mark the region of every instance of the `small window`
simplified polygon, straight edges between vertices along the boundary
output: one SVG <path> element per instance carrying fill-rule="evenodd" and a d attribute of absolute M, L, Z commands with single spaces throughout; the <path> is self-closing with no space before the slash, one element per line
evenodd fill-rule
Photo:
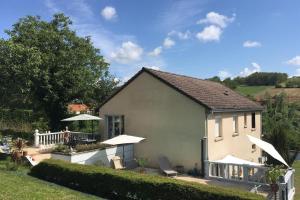
<path fill-rule="evenodd" d="M 252 150 L 253 152 L 256 151 L 256 145 L 254 144 L 252 144 Z"/>
<path fill-rule="evenodd" d="M 216 139 L 218 137 L 222 137 L 222 120 L 220 116 L 216 117 L 215 118 L 215 128 L 214 133 L 215 131 L 215 135 Z"/>
<path fill-rule="evenodd" d="M 256 114 L 254 113 L 251 114 L 252 118 L 251 116 L 252 120 L 252 129 L 255 129 L 256 127 Z"/>
<path fill-rule="evenodd" d="M 233 117 L 233 130 L 234 134 L 237 134 L 238 132 L 238 117 L 239 116 L 235 115 Z"/>
<path fill-rule="evenodd" d="M 244 113 L 244 128 L 247 128 L 247 113 Z"/>

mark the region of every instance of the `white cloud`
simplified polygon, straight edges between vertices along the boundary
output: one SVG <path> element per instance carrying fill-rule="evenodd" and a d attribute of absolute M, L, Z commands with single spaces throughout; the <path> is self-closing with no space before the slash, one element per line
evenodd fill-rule
<path fill-rule="evenodd" d="M 129 41 L 125 42 L 123 42 L 121 47 L 120 47 L 115 51 L 111 53 L 111 58 L 119 63 L 126 64 L 131 62 L 140 60 L 143 53 L 143 49 L 137 44 L 133 42 Z"/>
<path fill-rule="evenodd" d="M 296 68 L 296 72 L 295 76 L 300 76 L 300 68 L 298 68 L 297 70 Z"/>
<path fill-rule="evenodd" d="M 294 56 L 296 57 L 289 59 L 291 60 L 286 61 L 287 64 L 291 65 L 300 66 L 300 54 L 299 56 Z"/>
<path fill-rule="evenodd" d="M 218 76 L 219 76 L 221 80 L 223 80 L 227 78 L 232 76 L 232 74 L 227 71 L 223 70 L 222 70 L 218 72 Z"/>
<path fill-rule="evenodd" d="M 170 48 L 175 45 L 175 40 L 174 42 L 171 38 L 167 37 L 167 39 L 166 37 L 163 43 L 163 46 L 166 48 Z"/>
<path fill-rule="evenodd" d="M 182 40 L 186 40 L 190 38 L 191 34 L 192 33 L 188 30 L 184 32 L 182 32 L 173 30 L 167 34 L 169 35 L 167 36 L 176 36 L 180 39 Z"/>
<path fill-rule="evenodd" d="M 222 33 L 222 29 L 219 27 L 214 25 L 210 25 L 210 26 L 204 28 L 202 32 L 197 33 L 196 37 L 200 40 L 204 42 L 215 41 L 219 41 L 220 39 L 220 37 Z"/>
<path fill-rule="evenodd" d="M 117 13 L 115 8 L 110 6 L 106 6 L 101 12 L 101 15 L 107 20 L 111 20 L 116 18 L 117 17 Z"/>
<path fill-rule="evenodd" d="M 234 13 L 232 17 L 228 17 L 215 12 L 209 12 L 208 14 L 207 12 L 206 18 L 202 19 L 197 22 L 197 24 L 211 24 L 216 25 L 222 28 L 225 28 L 228 24 L 233 22 L 235 19 L 235 15 Z"/>
<path fill-rule="evenodd" d="M 257 47 L 261 47 L 261 43 L 257 41 L 252 41 L 248 40 L 243 43 L 243 47 L 250 48 Z"/>
<path fill-rule="evenodd" d="M 146 68 L 149 68 L 155 70 L 160 70 L 160 67 L 158 66 L 146 66 Z"/>
<path fill-rule="evenodd" d="M 149 55 L 152 56 L 156 56 L 160 55 L 162 51 L 162 47 L 160 46 L 158 47 L 156 47 L 153 51 L 149 52 Z"/>
<path fill-rule="evenodd" d="M 258 64 L 254 62 L 251 63 L 252 67 L 250 68 L 247 67 L 243 69 L 244 70 L 240 72 L 240 76 L 243 77 L 249 76 L 249 75 L 254 73 L 256 72 L 260 72 L 261 70 L 261 66 Z"/>

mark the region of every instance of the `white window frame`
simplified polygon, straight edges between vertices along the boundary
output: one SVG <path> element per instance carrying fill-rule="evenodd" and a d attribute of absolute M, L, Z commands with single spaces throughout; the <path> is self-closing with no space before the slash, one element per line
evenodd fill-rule
<path fill-rule="evenodd" d="M 215 119 L 214 130 L 214 134 L 215 138 L 222 138 L 223 134 L 222 136 L 222 117 L 220 116 L 216 116 Z M 216 132 L 216 128 L 217 120 L 219 124 L 218 129 L 218 133 Z"/>

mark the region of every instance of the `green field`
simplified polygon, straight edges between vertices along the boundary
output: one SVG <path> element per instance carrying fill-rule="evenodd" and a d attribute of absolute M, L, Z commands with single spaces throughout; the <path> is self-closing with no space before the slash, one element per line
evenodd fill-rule
<path fill-rule="evenodd" d="M 274 86 L 238 86 L 235 90 L 244 95 L 247 96 L 247 95 L 254 96 L 259 93 L 264 91 L 265 90 L 272 88 L 274 88 Z"/>
<path fill-rule="evenodd" d="M 24 168 L 20 169 L 17 171 L 5 171 L 4 161 L 0 161 L 0 199 L 11 200 L 16 200 L 20 199 L 24 200 L 28 199 L 32 200 L 36 199 L 41 200 L 45 199 L 70 200 L 80 200 L 101 199 L 94 196 L 75 191 L 64 187 L 34 178 L 28 175 L 27 174 L 28 169 Z"/>
<path fill-rule="evenodd" d="M 295 161 L 293 165 L 293 167 L 296 171 L 295 172 L 295 181 L 296 195 L 294 199 L 295 200 L 300 200 L 300 161 Z"/>

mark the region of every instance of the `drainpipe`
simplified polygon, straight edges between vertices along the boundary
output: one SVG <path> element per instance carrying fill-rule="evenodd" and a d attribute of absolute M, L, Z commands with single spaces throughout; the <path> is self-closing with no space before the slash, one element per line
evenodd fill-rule
<path fill-rule="evenodd" d="M 206 110 L 205 115 L 205 134 L 203 138 L 201 140 L 201 170 L 202 174 L 204 177 L 208 177 L 209 174 L 208 173 L 208 141 L 208 113 Z"/>

